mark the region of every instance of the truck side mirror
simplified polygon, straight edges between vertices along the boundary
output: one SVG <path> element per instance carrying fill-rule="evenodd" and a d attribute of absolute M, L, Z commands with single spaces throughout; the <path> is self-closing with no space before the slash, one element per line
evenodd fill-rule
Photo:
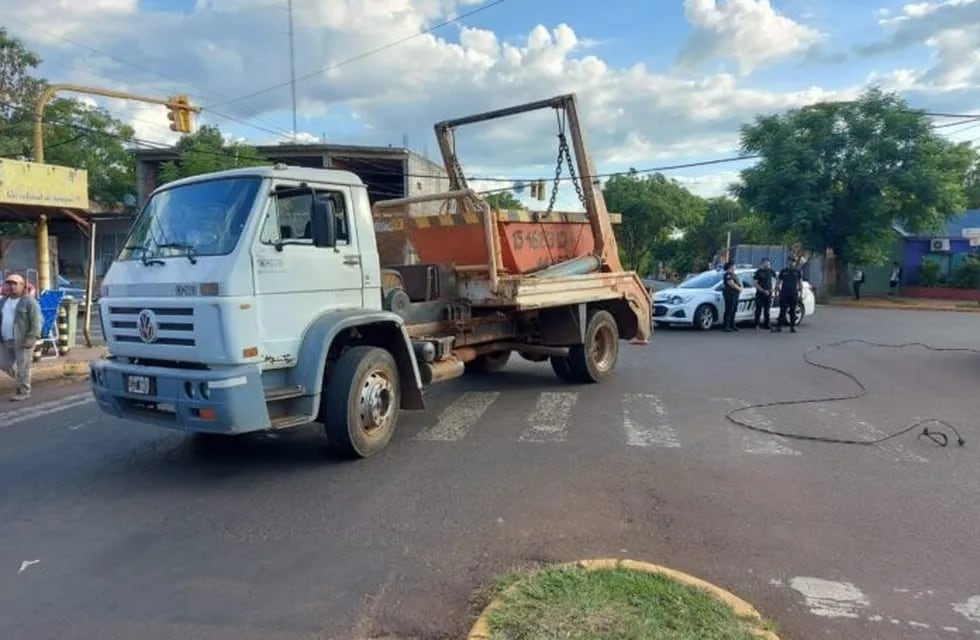
<path fill-rule="evenodd" d="M 336 247 L 337 233 L 334 204 L 329 198 L 321 199 L 314 198 L 311 209 L 311 233 L 314 246 L 319 247 Z"/>

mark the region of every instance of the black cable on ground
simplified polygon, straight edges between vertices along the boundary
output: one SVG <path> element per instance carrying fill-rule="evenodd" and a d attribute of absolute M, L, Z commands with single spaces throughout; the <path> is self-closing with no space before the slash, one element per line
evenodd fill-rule
<path fill-rule="evenodd" d="M 758 432 L 792 439 L 836 444 L 859 445 L 876 445 L 922 428 L 919 437 L 926 437 L 939 446 L 947 446 L 950 439 L 944 428 L 955 434 L 958 446 L 963 446 L 965 441 L 955 427 L 946 421 L 938 419 L 927 419 L 918 421 L 890 434 L 874 439 L 858 439 L 836 438 L 785 432 L 754 425 L 739 419 L 734 416 L 742 412 L 772 407 L 827 403 L 858 399 L 868 394 L 868 389 L 856 376 L 840 368 L 814 361 L 810 355 L 821 350 L 851 344 L 861 344 L 877 348 L 900 349 L 919 347 L 932 352 L 955 352 L 980 354 L 980 349 L 947 347 L 937 347 L 919 342 L 898 343 L 894 344 L 876 342 L 858 338 L 851 338 L 823 345 L 818 345 L 805 351 L 801 357 L 806 364 L 844 376 L 857 386 L 858 391 L 851 394 L 816 398 L 758 403 L 734 409 L 725 415 L 726 419 L 736 425 Z M 939 430 L 931 429 L 926 425 L 939 425 Z"/>

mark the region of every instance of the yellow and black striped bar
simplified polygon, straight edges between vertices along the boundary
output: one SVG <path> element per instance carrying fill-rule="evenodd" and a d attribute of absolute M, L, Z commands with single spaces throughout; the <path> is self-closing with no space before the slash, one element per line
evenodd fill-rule
<path fill-rule="evenodd" d="M 384 216 L 376 219 L 380 230 L 393 231 L 399 231 L 405 228 L 406 224 L 410 227 L 419 229 L 480 224 L 479 214 L 472 212 L 465 212 L 457 214 L 446 214 L 414 215 L 407 217 L 392 217 Z M 556 224 L 569 223 L 588 224 L 588 218 L 585 213 L 573 212 L 537 212 L 522 210 L 496 210 L 494 214 L 498 222 Z M 621 214 L 609 213 L 612 224 L 620 224 L 622 219 Z"/>

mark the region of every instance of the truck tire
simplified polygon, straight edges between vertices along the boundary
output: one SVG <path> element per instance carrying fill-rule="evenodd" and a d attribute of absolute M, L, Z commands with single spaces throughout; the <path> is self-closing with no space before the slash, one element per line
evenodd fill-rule
<path fill-rule="evenodd" d="M 572 371 L 569 359 L 568 357 L 556 356 L 552 356 L 550 359 L 551 366 L 556 376 L 563 381 L 568 382 L 575 382 L 577 381 Z"/>
<path fill-rule="evenodd" d="M 492 373 L 502 370 L 506 365 L 511 355 L 511 351 L 505 350 L 481 355 L 466 364 L 466 371 L 472 373 Z"/>
<path fill-rule="evenodd" d="M 584 344 L 570 347 L 568 359 L 572 375 L 577 381 L 587 383 L 600 383 L 611 375 L 618 359 L 619 345 L 618 327 L 614 318 L 608 311 L 599 310 L 590 312 L 586 330 Z"/>
<path fill-rule="evenodd" d="M 393 356 L 384 349 L 367 346 L 358 346 L 347 350 L 336 363 L 324 390 L 321 413 L 328 439 L 344 456 L 354 458 L 366 458 L 383 450 L 392 437 L 400 409 L 400 387 L 397 366 Z"/>

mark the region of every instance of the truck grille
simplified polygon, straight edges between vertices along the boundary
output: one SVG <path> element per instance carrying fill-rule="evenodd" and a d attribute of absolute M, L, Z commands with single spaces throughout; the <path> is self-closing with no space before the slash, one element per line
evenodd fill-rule
<path fill-rule="evenodd" d="M 109 326 L 113 339 L 119 342 L 136 343 L 145 342 L 140 336 L 138 325 L 139 314 L 145 309 L 153 312 L 157 321 L 157 336 L 152 344 L 193 347 L 197 345 L 194 336 L 194 309 L 190 307 L 109 307 Z"/>

